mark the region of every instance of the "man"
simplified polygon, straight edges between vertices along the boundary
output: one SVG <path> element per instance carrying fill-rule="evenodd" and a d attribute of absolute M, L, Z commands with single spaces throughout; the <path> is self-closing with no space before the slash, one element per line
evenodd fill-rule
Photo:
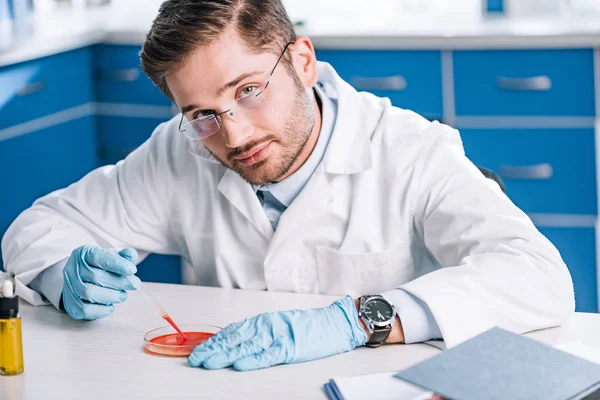
<path fill-rule="evenodd" d="M 539 233 L 527 217 L 465 157 L 458 131 L 391 105 L 389 100 L 358 92 L 340 78 L 330 65 L 318 62 L 310 39 L 296 34 L 280 0 L 168 0 L 162 5 L 140 53 L 145 72 L 181 110 L 182 115 L 157 127 L 151 138 L 122 162 L 93 171 L 77 183 L 41 198 L 14 222 L 2 241 L 3 258 L 17 281 L 19 294 L 35 305 L 49 301 L 78 320 L 106 317 L 137 285 L 134 275 L 137 252 L 180 254 L 196 269 L 199 284 L 235 288 L 330 294 L 342 297 L 326 308 L 263 314 L 231 325 L 194 351 L 188 360 L 192 367 L 253 369 L 317 359 L 365 345 L 378 346 L 384 343 L 412 343 L 442 338 L 449 348 L 496 325 L 518 333 L 562 324 L 575 311 L 571 277 L 557 250 Z"/>

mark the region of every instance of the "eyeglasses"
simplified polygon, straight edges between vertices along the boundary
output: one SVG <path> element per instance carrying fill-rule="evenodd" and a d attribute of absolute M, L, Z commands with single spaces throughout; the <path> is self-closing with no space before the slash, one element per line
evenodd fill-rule
<path fill-rule="evenodd" d="M 188 139 L 193 140 L 205 139 L 221 130 L 222 122 L 221 116 L 225 114 L 236 122 L 239 114 L 247 114 L 262 108 L 266 102 L 264 96 L 260 96 L 268 86 L 278 64 L 290 45 L 295 42 L 288 42 L 284 48 L 269 76 L 265 83 L 259 86 L 250 86 L 243 90 L 254 88 L 253 92 L 247 93 L 243 93 L 235 102 L 235 107 L 239 112 L 234 111 L 234 107 L 228 107 L 227 110 L 219 113 L 213 113 L 202 115 L 184 124 L 184 118 L 187 119 L 183 114 L 179 125 L 179 129 Z"/>

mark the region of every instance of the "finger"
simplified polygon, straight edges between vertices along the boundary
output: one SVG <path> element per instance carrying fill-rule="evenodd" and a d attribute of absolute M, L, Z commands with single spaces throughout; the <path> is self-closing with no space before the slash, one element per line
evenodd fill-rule
<path fill-rule="evenodd" d="M 83 281 L 81 275 L 82 271 L 90 267 L 87 266 L 78 271 L 77 276 L 72 279 L 66 271 L 63 275 L 64 279 L 69 281 L 69 288 L 74 294 L 76 296 L 83 300 L 88 301 L 92 303 L 109 305 L 124 302 L 128 297 L 127 292 L 120 290 L 115 290 L 99 286 L 94 283 L 87 283 Z"/>
<path fill-rule="evenodd" d="M 87 266 L 80 269 L 80 277 L 83 282 L 95 284 L 102 287 L 117 290 L 133 290 L 137 288 L 135 284 L 131 279 L 139 280 L 140 279 L 132 275 L 133 276 L 126 277 L 94 267 Z"/>
<path fill-rule="evenodd" d="M 226 354 L 236 347 L 242 342 L 240 333 L 235 332 L 228 337 L 216 342 L 208 343 L 208 341 L 202 343 L 196 346 L 188 358 L 188 364 L 193 367 L 199 367 L 208 359 L 219 354 Z"/>
<path fill-rule="evenodd" d="M 202 366 L 207 369 L 220 369 L 230 367 L 236 361 L 262 352 L 266 349 L 261 340 L 254 339 L 242 343 L 237 347 L 227 352 L 218 353 L 208 358 L 203 362 Z"/>
<path fill-rule="evenodd" d="M 236 322 L 228 325 L 226 327 L 219 331 L 205 342 L 204 343 L 208 345 L 224 340 L 228 336 L 232 334 L 238 330 L 242 326 L 246 320 L 240 322 Z"/>
<path fill-rule="evenodd" d="M 63 305 L 66 311 L 72 318 L 82 320 L 93 320 L 102 318 L 110 314 L 114 311 L 114 306 L 110 305 L 111 306 L 97 304 L 93 304 L 84 302 L 76 296 L 74 294 L 71 287 L 69 291 L 63 291 Z M 69 287 L 70 282 L 65 279 L 65 286 Z"/>
<path fill-rule="evenodd" d="M 82 318 L 80 319 L 89 320 L 94 320 L 103 318 L 113 313 L 114 311 L 114 305 L 107 305 L 87 303 L 84 302 L 81 312 Z"/>
<path fill-rule="evenodd" d="M 244 358 L 238 360 L 234 362 L 233 367 L 239 371 L 248 371 L 271 367 L 285 362 L 285 351 L 280 345 L 275 345 L 260 353 Z"/>
<path fill-rule="evenodd" d="M 115 290 L 98 286 L 90 283 L 82 283 L 82 289 L 76 291 L 76 293 L 80 299 L 91 303 L 109 305 L 121 303 L 128 299 L 128 295 L 126 291 L 119 290 Z"/>
<path fill-rule="evenodd" d="M 134 263 L 137 261 L 138 255 L 137 251 L 135 249 L 128 247 L 129 248 L 124 248 L 120 251 L 118 253 L 121 257 L 125 258 Z"/>
<path fill-rule="evenodd" d="M 93 246 L 86 249 L 85 253 L 83 255 L 83 259 L 86 264 L 112 272 L 120 275 L 127 276 L 135 274 L 137 269 L 134 263 L 118 254 L 104 249 L 97 246 Z"/>

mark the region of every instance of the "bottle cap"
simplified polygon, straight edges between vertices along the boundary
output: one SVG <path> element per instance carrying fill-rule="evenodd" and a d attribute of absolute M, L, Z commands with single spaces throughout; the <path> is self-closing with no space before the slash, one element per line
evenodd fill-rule
<path fill-rule="evenodd" d="M 2 286 L 1 289 L 0 294 L 5 297 L 12 297 L 13 295 L 13 285 L 11 281 L 9 280 L 5 280 L 7 281 L 2 282 Z"/>
<path fill-rule="evenodd" d="M 2 285 L 2 296 L 0 296 L 0 319 L 5 319 L 16 318 L 18 315 L 18 297 L 14 295 L 12 281 L 5 281 Z"/>

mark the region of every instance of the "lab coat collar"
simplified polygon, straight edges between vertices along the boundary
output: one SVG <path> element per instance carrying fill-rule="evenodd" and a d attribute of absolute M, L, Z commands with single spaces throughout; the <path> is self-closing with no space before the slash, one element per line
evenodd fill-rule
<path fill-rule="evenodd" d="M 379 99 L 371 95 L 361 95 L 349 84 L 341 78 L 330 64 L 323 62 L 318 62 L 318 69 L 319 79 L 327 96 L 331 98 L 337 98 L 338 110 L 334 131 L 323 161 L 325 172 L 335 174 L 354 174 L 369 169 L 372 165 L 371 142 L 371 136 L 379 124 L 384 110 Z"/>

